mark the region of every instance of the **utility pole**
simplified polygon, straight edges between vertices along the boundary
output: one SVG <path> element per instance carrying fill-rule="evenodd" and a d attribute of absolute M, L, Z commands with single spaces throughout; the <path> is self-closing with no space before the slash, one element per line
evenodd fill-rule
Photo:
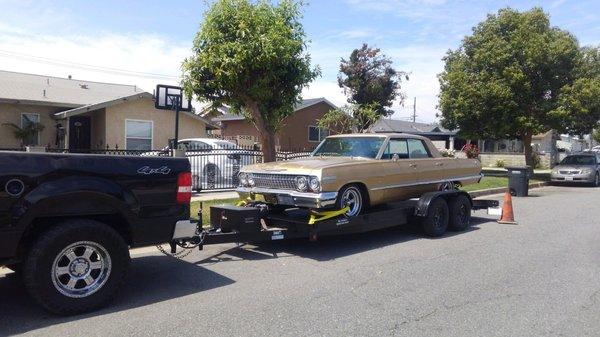
<path fill-rule="evenodd" d="M 413 115 L 412 120 L 413 118 L 413 123 L 417 122 L 416 121 L 416 116 L 417 118 L 416 111 L 416 97 L 414 97 L 413 111 Z"/>

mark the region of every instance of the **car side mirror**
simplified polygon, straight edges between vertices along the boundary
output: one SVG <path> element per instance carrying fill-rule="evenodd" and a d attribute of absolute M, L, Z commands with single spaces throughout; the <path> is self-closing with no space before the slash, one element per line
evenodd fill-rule
<path fill-rule="evenodd" d="M 392 160 L 393 162 L 397 162 L 399 159 L 399 155 L 397 154 L 393 154 L 392 156 Z"/>

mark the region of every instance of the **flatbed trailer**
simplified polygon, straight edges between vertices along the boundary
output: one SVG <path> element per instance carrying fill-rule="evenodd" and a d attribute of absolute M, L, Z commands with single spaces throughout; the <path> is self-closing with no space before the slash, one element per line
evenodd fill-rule
<path fill-rule="evenodd" d="M 435 237 L 443 235 L 447 229 L 464 230 L 470 226 L 471 211 L 498 207 L 499 202 L 495 200 L 473 200 L 468 193 L 458 190 L 425 193 L 420 198 L 374 207 L 364 214 L 349 218 L 343 215 L 314 221 L 314 212 L 302 209 L 273 210 L 269 205 L 258 203 L 251 203 L 245 206 L 231 206 L 227 205 L 211 207 L 211 228 L 201 230 L 200 235 L 183 245 L 179 242 L 172 243 L 171 249 L 174 253 L 176 246 L 187 247 L 191 243 L 200 249 L 205 245 L 228 243 L 254 243 L 303 238 L 315 241 L 321 237 L 338 235 L 362 233 L 417 222 L 421 224 L 426 235 Z"/>

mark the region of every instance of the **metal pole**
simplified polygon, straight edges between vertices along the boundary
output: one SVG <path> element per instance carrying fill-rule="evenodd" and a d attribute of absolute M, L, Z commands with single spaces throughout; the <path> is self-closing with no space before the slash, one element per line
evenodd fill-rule
<path fill-rule="evenodd" d="M 179 129 L 179 111 L 180 113 L 179 104 L 179 97 L 175 97 L 173 103 L 175 106 L 175 112 L 176 110 L 175 119 L 175 130 L 174 149 L 176 150 L 178 149 Z"/>

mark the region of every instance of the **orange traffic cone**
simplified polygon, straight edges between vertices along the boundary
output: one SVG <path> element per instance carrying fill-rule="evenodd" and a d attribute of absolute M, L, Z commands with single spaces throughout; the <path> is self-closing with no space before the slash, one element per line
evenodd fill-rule
<path fill-rule="evenodd" d="M 516 225 L 517 223 L 514 219 L 513 209 L 512 204 L 512 197 L 509 191 L 508 190 L 505 194 L 503 204 L 502 212 L 501 217 L 497 222 L 501 224 L 509 224 Z"/>

